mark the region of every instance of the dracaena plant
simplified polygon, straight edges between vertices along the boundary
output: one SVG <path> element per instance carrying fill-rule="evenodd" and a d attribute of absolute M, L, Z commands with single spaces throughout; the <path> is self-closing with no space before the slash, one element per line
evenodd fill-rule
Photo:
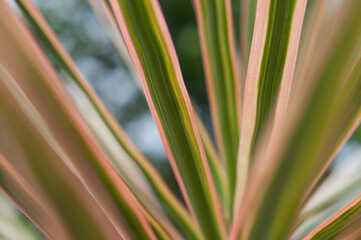
<path fill-rule="evenodd" d="M 17 10 L 12 9 L 6 0 L 0 0 L 0 189 L 40 230 L 43 238 L 52 239 L 288 239 L 358 239 L 361 235 L 361 195 L 336 210 L 331 207 L 340 202 L 360 182 L 360 178 L 317 204 L 307 205 L 327 179 L 326 170 L 340 149 L 353 133 L 361 120 L 361 0 L 338 1 L 318 0 L 241 0 L 240 29 L 234 30 L 231 0 L 193 0 L 194 11 L 197 19 L 209 104 L 215 141 L 211 138 L 191 102 L 182 78 L 182 71 L 158 0 L 88 0 L 141 87 L 155 121 L 170 163 L 185 202 L 177 198 L 149 160 L 138 150 L 86 80 L 36 7 L 30 0 L 16 0 Z M 76 102 L 77 96 L 71 97 L 63 84 L 66 79 L 86 101 L 87 107 L 83 108 Z M 312 217 L 322 215 L 326 210 L 332 216 L 327 219 L 319 218 L 307 227 L 302 227 Z M 239 33 L 240 44 L 236 43 L 235 32 Z"/>

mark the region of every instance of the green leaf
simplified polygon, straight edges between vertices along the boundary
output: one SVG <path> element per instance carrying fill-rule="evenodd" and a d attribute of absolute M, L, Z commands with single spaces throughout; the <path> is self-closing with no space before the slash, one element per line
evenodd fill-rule
<path fill-rule="evenodd" d="M 232 211 L 233 199 L 235 189 L 237 157 L 240 131 L 241 103 L 241 96 L 240 81 L 236 63 L 234 36 L 233 27 L 231 5 L 230 0 L 224 0 L 220 1 L 212 0 L 196 0 L 194 3 L 200 37 L 202 53 L 207 85 L 208 95 L 214 130 L 217 144 L 221 158 L 225 160 L 230 194 L 229 198 L 230 202 L 226 206 L 228 212 L 227 215 L 230 216 Z"/>
<path fill-rule="evenodd" d="M 32 188 L 8 162 L 1 154 L 0 156 L 0 192 L 5 193 L 0 196 L 1 201 L 0 236 L 10 239 L 16 237 L 20 239 L 41 239 L 39 235 L 34 231 L 24 225 L 24 222 L 21 222 L 21 217 L 14 207 L 10 205 L 11 201 L 6 201 L 6 197 L 10 199 L 15 206 L 22 211 L 22 213 L 30 219 L 34 225 L 40 229 L 47 238 L 53 238 L 57 236 L 65 239 L 69 237 L 57 214 L 48 202 L 41 198 L 39 194 Z"/>
<path fill-rule="evenodd" d="M 145 94 L 158 127 L 165 148 L 186 202 L 199 224 L 206 239 L 222 239 L 226 234 L 220 207 L 206 157 L 195 123 L 189 98 L 185 88 L 173 45 L 158 4 L 156 1 L 141 0 L 133 1 L 122 0 L 116 1 L 109 1 L 116 17 L 123 35 L 142 79 Z"/>
<path fill-rule="evenodd" d="M 179 227 L 191 236 L 195 237 L 199 235 L 197 227 L 193 225 L 189 214 L 181 203 L 174 195 L 151 163 L 135 146 L 126 134 L 124 130 L 117 122 L 84 77 L 80 73 L 75 64 L 47 23 L 41 14 L 31 2 L 27 0 L 16 0 L 20 8 L 30 23 L 34 28 L 40 39 L 49 52 L 54 58 L 59 66 L 63 68 L 69 76 L 71 81 L 75 82 L 83 93 L 86 99 L 81 99 L 88 102 L 90 106 L 86 108 L 86 114 L 89 114 L 89 107 L 95 111 L 95 115 L 99 116 L 101 123 L 106 128 L 99 128 L 99 121 L 94 124 L 93 130 L 97 135 L 105 150 L 111 153 L 112 151 L 107 145 L 113 146 L 113 144 L 108 144 L 109 138 L 113 137 L 118 145 L 120 149 L 110 156 L 112 163 L 143 202 L 156 218 L 174 234 L 179 235 L 174 227 L 164 215 L 160 209 L 157 209 L 157 204 L 147 192 L 151 188 L 170 217 Z M 120 152 L 123 156 L 121 157 L 127 161 L 136 163 L 138 168 L 134 169 L 132 165 L 116 160 Z M 90 125 L 96 116 L 86 118 Z M 110 135 L 105 135 L 106 139 L 100 138 L 104 135 L 104 131 L 109 131 Z M 144 174 L 146 182 L 142 181 L 140 174 Z M 122 43 L 117 44 L 122 46 Z"/>
<path fill-rule="evenodd" d="M 223 212 L 225 219 L 230 219 L 230 216 L 224 215 L 229 213 L 229 209 L 225 209 L 230 200 L 228 199 L 230 196 L 227 182 L 226 171 L 224 164 L 224 160 L 223 162 L 218 155 L 218 154 L 210 136 L 209 136 L 207 131 L 203 123 L 198 114 L 194 110 L 194 116 L 198 129 L 204 148 L 207 158 L 209 166 L 214 182 L 216 190 L 222 204 L 223 208 Z"/>
<path fill-rule="evenodd" d="M 282 0 L 263 0 L 258 2 L 254 33 L 247 74 L 244 95 L 244 105 L 242 117 L 242 127 L 238 158 L 236 194 L 235 198 L 234 215 L 239 209 L 241 200 L 247 176 L 249 165 L 253 158 L 254 151 L 262 133 L 267 126 L 271 126 L 277 118 L 283 119 L 287 108 L 290 88 L 294 70 L 300 37 L 307 0 L 296 1 Z"/>
<path fill-rule="evenodd" d="M 343 3 L 341 14 L 338 14 L 337 24 L 333 24 L 325 36 L 328 40 L 315 54 L 314 62 L 310 65 L 308 78 L 304 79 L 305 85 L 297 100 L 289 108 L 286 120 L 276 121 L 269 138 L 264 147 L 259 149 L 253 171 L 250 175 L 248 191 L 246 189 L 239 222 L 242 227 L 242 234 L 250 239 L 262 239 L 266 237 L 273 239 L 284 239 L 289 235 L 300 208 L 303 199 L 308 188 L 316 176 L 323 168 L 325 160 L 321 158 L 323 141 L 327 135 L 327 124 L 333 116 L 332 111 L 336 101 L 340 87 L 350 66 L 350 62 L 359 48 L 361 33 L 361 2 L 356 0 Z"/>
<path fill-rule="evenodd" d="M 96 144 L 97 143 L 84 120 L 76 109 L 61 83 L 50 63 L 32 37 L 16 17 L 6 2 L 0 2 L 0 29 L 2 38 L 0 40 L 0 76 L 1 132 L 7 138 L 1 138 L 0 153 L 6 157 L 25 180 L 36 184 L 37 188 L 55 208 L 63 222 L 70 236 L 81 239 L 112 239 L 124 236 L 135 238 L 155 237 L 138 204 L 134 199 L 134 194 L 121 177 L 117 174 Z M 2 185 L 8 191 L 12 191 L 7 185 Z"/>
<path fill-rule="evenodd" d="M 247 66 L 250 52 L 254 29 L 255 19 L 256 18 L 257 0 L 241 0 L 241 4 L 240 29 L 240 48 L 242 63 L 246 68 Z"/>
<path fill-rule="evenodd" d="M 328 219 L 315 229 L 303 239 L 307 240 L 312 239 L 314 240 L 319 239 L 356 239 L 360 237 L 360 233 L 361 205 L 361 195 L 360 195 L 350 203 L 342 209 Z"/>
<path fill-rule="evenodd" d="M 323 165 L 322 164 L 323 169 L 320 171 L 307 192 L 311 193 L 316 183 L 330 164 L 344 144 L 348 141 L 361 122 L 361 55 L 359 55 L 352 65 L 341 86 L 332 109 L 332 113 L 326 126 L 327 128 L 326 133 L 324 137 L 322 146 L 320 148 L 320 154 L 319 158 L 322 159 Z"/>

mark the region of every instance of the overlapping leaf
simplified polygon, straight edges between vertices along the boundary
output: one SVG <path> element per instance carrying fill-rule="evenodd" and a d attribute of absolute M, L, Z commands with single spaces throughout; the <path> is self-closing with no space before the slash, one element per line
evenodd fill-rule
<path fill-rule="evenodd" d="M 217 144 L 221 157 L 226 160 L 226 165 L 230 196 L 231 202 L 227 203 L 228 207 L 228 211 L 231 211 L 236 179 L 236 167 L 240 126 L 241 95 L 239 74 L 237 68 L 236 63 L 234 39 L 233 26 L 230 0 L 216 1 L 210 1 L 196 0 L 194 2 L 200 36 L 203 59 L 203 63 L 205 71 L 209 102 L 212 115 L 213 127 L 216 136 Z"/>
<path fill-rule="evenodd" d="M 240 0 L 241 4 L 240 5 L 241 9 L 240 22 L 240 37 L 239 35 L 240 43 L 240 50 L 242 66 L 244 66 L 244 69 L 246 72 L 247 68 L 248 62 L 251 46 L 253 35 L 255 21 L 257 5 L 257 0 Z M 245 77 L 245 73 L 241 75 Z"/>
<path fill-rule="evenodd" d="M 304 238 L 305 240 L 314 239 L 314 240 L 319 239 L 358 239 L 361 235 L 360 229 L 361 211 L 361 196 L 359 196 L 355 199 L 345 207 L 331 217 L 314 230 Z"/>
<path fill-rule="evenodd" d="M 121 162 L 117 161 L 117 157 L 118 151 L 112 155 L 113 163 L 141 199 L 151 211 L 172 233 L 178 234 L 176 230 L 158 208 L 151 195 L 147 194 L 147 189 L 150 185 L 162 205 L 169 214 L 172 220 L 178 224 L 188 234 L 196 236 L 198 230 L 193 226 L 189 215 L 183 206 L 170 190 L 159 174 L 147 159 L 141 154 L 130 140 L 123 129 L 121 128 L 83 76 L 79 72 L 74 63 L 52 31 L 35 7 L 27 0 L 17 0 L 19 5 L 35 29 L 41 40 L 48 49 L 50 54 L 53 55 L 59 65 L 68 73 L 71 78 L 78 86 L 88 100 L 90 107 L 94 109 L 96 115 L 99 115 L 101 123 L 105 124 L 105 129 L 100 129 L 96 133 L 101 136 L 105 131 L 109 131 L 110 135 L 105 135 L 106 138 L 114 137 L 114 138 L 121 148 L 122 158 L 126 158 L 127 162 Z M 113 146 L 108 142 L 103 143 L 103 147 L 111 153 L 111 149 L 106 145 Z M 130 165 L 134 161 L 142 172 Z M 142 173 L 144 174 L 149 183 L 142 181 Z M 87 119 L 92 122 L 95 117 L 93 116 Z M 98 121 L 94 128 L 97 131 Z M 89 113 L 89 107 L 85 110 Z"/>
<path fill-rule="evenodd" d="M 188 94 L 185 89 L 176 54 L 157 1 L 145 1 L 141 0 L 135 1 L 111 0 L 110 4 L 118 22 L 126 43 L 134 60 L 141 77 L 146 97 L 158 127 L 165 148 L 175 174 L 188 206 L 198 222 L 206 239 L 218 239 L 225 236 L 225 229 L 218 200 L 204 150 L 196 127 Z"/>
<path fill-rule="evenodd" d="M 54 70 L 32 38 L 15 17 L 6 2 L 1 2 L 0 14 L 1 34 L 0 44 L 1 82 L 1 119 L 2 125 L 1 152 L 27 181 L 34 183 L 38 182 L 36 191 L 41 191 L 61 216 L 61 220 L 72 237 L 91 239 L 112 239 L 116 236 L 142 238 L 146 237 L 155 238 L 154 234 L 136 202 L 131 191 L 124 181 L 110 165 L 94 141 L 86 125 L 63 88 Z M 6 186 L 6 182 L 2 182 L 2 188 L 8 191 L 15 190 Z"/>
<path fill-rule="evenodd" d="M 293 73 L 295 65 L 299 41 L 303 20 L 304 13 L 307 1 L 260 0 L 257 5 L 257 13 L 255 23 L 255 29 L 248 67 L 244 96 L 244 105 L 242 119 L 242 127 L 237 170 L 237 187 L 234 211 L 238 211 L 246 179 L 249 163 L 252 159 L 254 150 L 263 130 L 269 125 L 271 126 L 276 118 L 283 118 L 286 110 Z"/>
<path fill-rule="evenodd" d="M 322 169 L 326 160 L 320 157 L 324 139 L 327 135 L 327 124 L 333 113 L 333 107 L 337 105 L 339 89 L 350 66 L 350 62 L 359 49 L 361 34 L 361 17 L 359 13 L 361 9 L 361 3 L 357 1 L 346 1 L 342 7 L 342 13 L 339 17 L 337 24 L 332 26 L 327 35 L 330 40 L 320 49 L 314 63 L 309 69 L 310 73 L 300 98 L 290 108 L 287 120 L 277 122 L 266 147 L 260 149 L 250 179 L 247 192 L 241 210 L 240 222 L 242 222 L 242 236 L 246 236 L 251 239 L 261 239 L 267 237 L 278 239 L 286 238 L 293 226 L 292 221 L 296 217 L 304 195 L 315 177 Z M 348 107 L 343 104 L 343 108 Z"/>

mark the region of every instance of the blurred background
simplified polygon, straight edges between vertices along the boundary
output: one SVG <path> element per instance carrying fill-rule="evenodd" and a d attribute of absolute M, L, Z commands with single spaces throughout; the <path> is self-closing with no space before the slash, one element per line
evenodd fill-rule
<path fill-rule="evenodd" d="M 86 0 L 33 0 L 75 61 L 81 71 L 116 118 L 124 128 L 130 137 L 143 153 L 150 159 L 173 190 L 179 197 L 179 192 L 155 124 L 148 107 L 146 100 L 113 45 L 106 32 L 92 11 Z M 188 91 L 207 128 L 211 131 L 211 123 L 207 97 L 197 28 L 191 0 L 160 0 L 161 5 L 178 55 L 185 83 Z M 31 225 L 9 202 L 5 197 L 0 195 L 0 234 L 6 239 L 35 239 L 39 234 Z M 332 168 L 342 161 L 344 163 L 348 162 L 350 166 L 357 166 L 357 170 L 361 170 L 360 164 L 356 164 L 361 158 L 361 129 L 359 128 L 349 142 L 340 153 L 335 162 L 331 167 Z M 14 214 L 23 219 L 24 225 L 15 227 L 24 228 L 25 236 L 20 236 L 13 235 L 18 231 L 11 233 L 11 219 Z M 235 28 L 238 30 L 240 1 L 233 1 L 233 9 Z"/>

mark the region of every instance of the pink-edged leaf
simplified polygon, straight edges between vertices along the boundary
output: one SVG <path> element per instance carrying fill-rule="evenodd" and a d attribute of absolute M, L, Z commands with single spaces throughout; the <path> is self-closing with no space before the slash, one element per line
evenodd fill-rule
<path fill-rule="evenodd" d="M 184 207 L 171 191 L 154 167 L 149 161 L 135 146 L 128 137 L 123 129 L 117 122 L 84 77 L 79 72 L 75 64 L 36 7 L 28 0 L 16 0 L 30 24 L 36 29 L 37 34 L 44 45 L 60 66 L 64 69 L 79 88 L 81 92 L 76 92 L 75 100 L 80 94 L 86 99 L 81 99 L 84 106 L 84 101 L 89 102 L 85 114 L 89 114 L 89 108 L 93 110 L 95 116 L 86 118 L 90 126 L 98 115 L 100 119 L 94 123 L 93 130 L 102 144 L 102 148 L 108 153 L 108 157 L 137 195 L 156 218 L 174 234 L 180 236 L 176 229 L 159 208 L 158 203 L 150 190 L 153 190 L 161 204 L 171 217 L 171 219 L 184 228 L 196 235 L 198 230 L 193 225 L 189 214 Z M 114 152 L 110 146 L 114 146 L 116 144 L 117 149 Z M 114 138 L 116 143 L 109 142 L 109 138 Z M 101 129 L 99 125 L 105 126 Z M 104 134 L 106 132 L 110 134 Z"/>
<path fill-rule="evenodd" d="M 189 97 L 185 88 L 173 45 L 163 17 L 161 13 L 159 3 L 155 0 L 149 1 L 141 0 L 137 1 L 111 0 L 110 3 L 132 57 L 141 76 L 145 94 L 152 113 L 157 125 L 170 162 L 186 202 L 199 224 L 205 238 L 210 239 L 221 238 L 225 236 L 225 228 L 220 206 L 204 150 L 194 120 Z"/>
<path fill-rule="evenodd" d="M 61 237 L 63 239 L 70 239 L 69 234 L 64 226 L 60 217 L 49 203 L 44 200 L 21 176 L 1 154 L 0 156 L 0 191 L 15 204 L 18 209 L 23 212 L 25 216 L 26 216 L 49 238 Z"/>
<path fill-rule="evenodd" d="M 338 16 L 337 24 L 332 26 L 326 34 L 328 40 L 322 49 L 317 49 L 318 54 L 310 65 L 308 78 L 304 79 L 306 83 L 297 101 L 293 101 L 289 107 L 285 119 L 276 120 L 273 126 L 269 129 L 261 145 L 257 147 L 255 154 L 255 160 L 249 176 L 240 211 L 239 219 L 232 233 L 232 238 L 236 238 L 241 234 L 242 238 L 259 239 L 265 236 L 276 239 L 283 239 L 290 236 L 295 225 L 306 192 L 318 172 L 322 169 L 325 159 L 320 158 L 323 144 L 328 132 L 327 126 L 333 116 L 333 109 L 336 105 L 338 93 L 352 60 L 360 47 L 361 25 L 361 18 L 359 13 L 361 9 L 361 2 L 356 0 L 343 2 L 342 8 L 342 14 Z"/>
<path fill-rule="evenodd" d="M 55 71 L 32 37 L 16 17 L 6 2 L 0 2 L 0 26 L 1 36 L 0 42 L 1 86 L 1 133 L 8 138 L 1 138 L 0 151 L 11 163 L 26 180 L 37 179 L 40 188 L 58 211 L 72 236 L 87 238 L 98 236 L 100 238 L 112 238 L 116 236 L 149 237 L 155 239 L 155 235 L 145 218 L 129 187 L 117 173 L 104 156 L 88 127 L 64 89 Z"/>
<path fill-rule="evenodd" d="M 346 206 L 342 209 L 336 213 L 320 225 L 305 237 L 304 240 L 317 239 L 356 239 L 355 237 L 360 235 L 361 224 L 360 219 L 361 221 L 361 195 L 360 195 Z"/>
<path fill-rule="evenodd" d="M 224 0 L 220 1 L 212 0 L 195 0 L 194 3 L 200 37 L 201 47 L 205 72 L 208 96 L 216 140 L 221 158 L 225 160 L 228 180 L 230 196 L 227 198 L 231 201 L 227 205 L 228 216 L 231 214 L 236 180 L 236 174 L 237 156 L 240 132 L 241 104 L 241 83 L 236 62 L 234 37 L 231 4 L 231 0 Z"/>
<path fill-rule="evenodd" d="M 296 1 L 266 0 L 258 0 L 255 25 L 244 93 L 244 105 L 242 119 L 242 129 L 238 157 L 236 194 L 235 199 L 234 214 L 238 213 L 244 189 L 249 165 L 253 158 L 253 154 L 256 146 L 262 133 L 268 126 L 272 126 L 274 122 L 284 118 L 288 103 L 290 89 L 294 71 L 300 37 L 307 0 Z"/>

